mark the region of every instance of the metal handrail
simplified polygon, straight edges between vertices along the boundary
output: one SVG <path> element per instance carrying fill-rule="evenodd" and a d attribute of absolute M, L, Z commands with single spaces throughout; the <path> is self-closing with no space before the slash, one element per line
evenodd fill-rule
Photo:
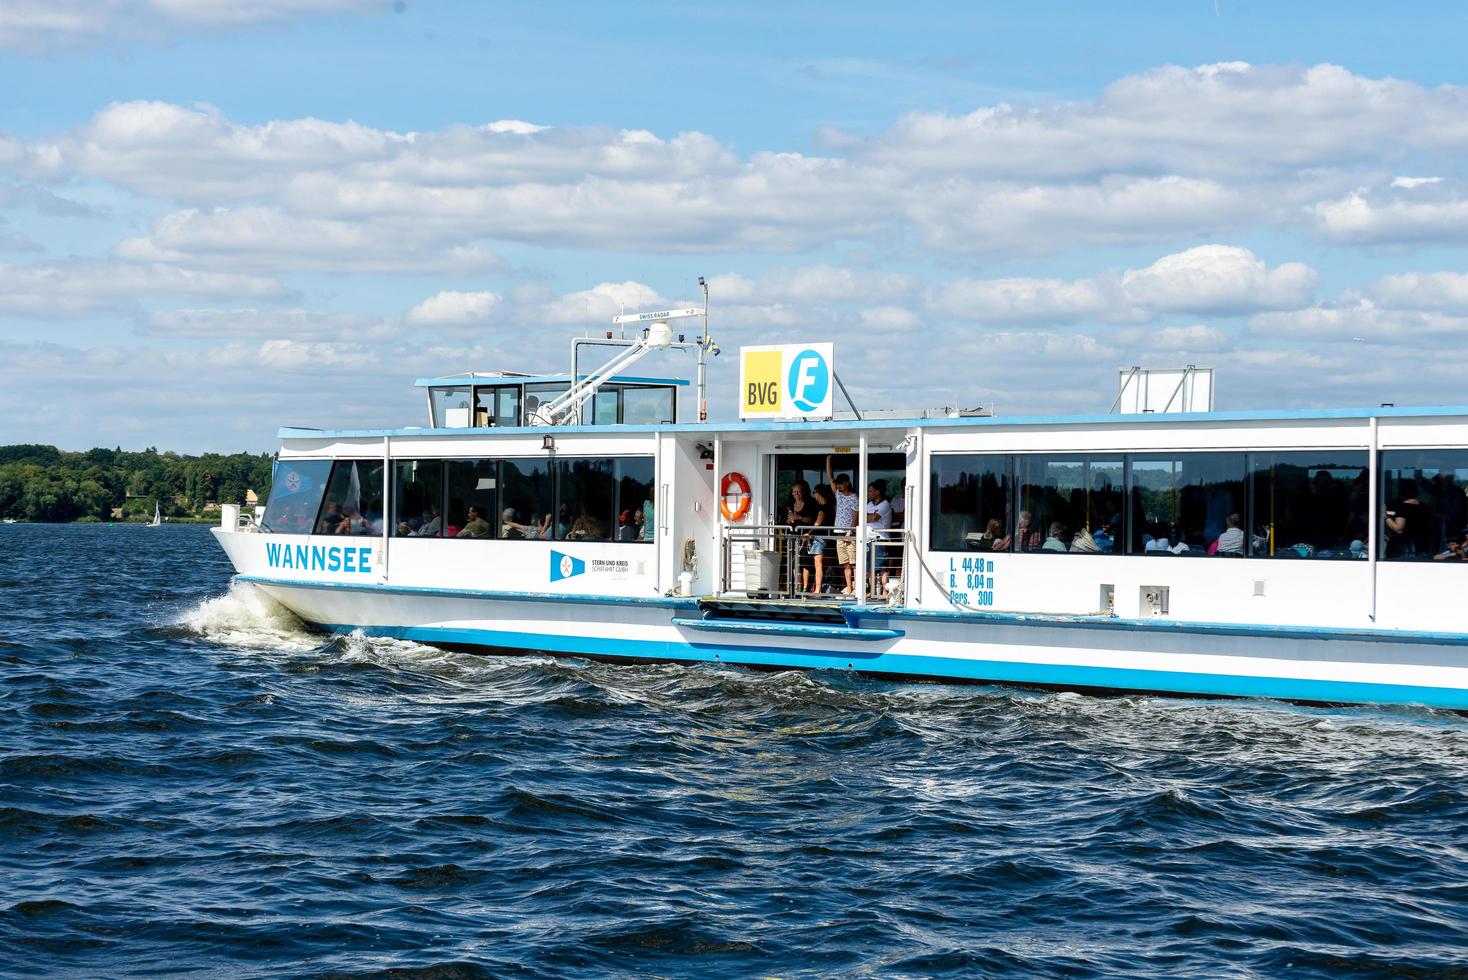
<path fill-rule="evenodd" d="M 803 553 L 795 544 L 820 539 L 830 541 L 854 537 L 857 529 L 828 526 L 795 526 L 787 524 L 742 524 L 723 527 L 720 593 L 742 592 L 747 595 L 801 601 L 813 595 L 799 588 Z M 866 594 L 873 599 L 886 599 L 889 604 L 903 601 L 901 583 L 905 580 L 907 568 L 907 540 L 901 529 L 870 529 L 867 544 L 872 558 L 868 561 Z M 779 556 L 773 583 L 765 581 L 763 575 L 752 583 L 747 576 L 742 588 L 734 588 L 734 544 L 742 544 L 766 553 L 773 552 Z M 842 580 L 834 547 L 828 550 L 830 565 L 824 577 L 824 584 L 840 590 Z"/>

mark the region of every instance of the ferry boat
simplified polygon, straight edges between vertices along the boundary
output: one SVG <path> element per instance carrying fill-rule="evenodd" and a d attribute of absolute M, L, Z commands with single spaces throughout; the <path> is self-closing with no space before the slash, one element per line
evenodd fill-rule
<path fill-rule="evenodd" d="M 740 421 L 707 421 L 704 368 L 712 351 L 705 307 L 616 317 L 626 335 L 576 339 L 568 375 L 468 374 L 422 379 L 427 424 L 387 429 L 283 429 L 270 500 L 251 518 L 228 506 L 216 536 L 239 575 L 315 627 L 487 651 L 529 651 L 626 661 L 712 662 L 762 668 L 815 668 L 1080 690 L 1274 698 L 1325 703 L 1412 703 L 1468 711 L 1468 569 L 1463 538 L 1468 467 L 1468 407 L 1282 411 L 1184 411 L 1133 397 L 1122 410 L 1092 415 L 1000 417 L 987 410 L 837 411 L 834 347 L 818 344 L 741 350 Z M 697 356 L 697 388 L 678 378 L 630 374 L 635 362 L 662 351 Z M 1178 372 L 1177 394 L 1211 386 L 1211 372 Z M 600 369 L 582 371 L 585 347 L 618 350 Z M 687 317 L 704 321 L 693 339 L 672 332 Z"/>

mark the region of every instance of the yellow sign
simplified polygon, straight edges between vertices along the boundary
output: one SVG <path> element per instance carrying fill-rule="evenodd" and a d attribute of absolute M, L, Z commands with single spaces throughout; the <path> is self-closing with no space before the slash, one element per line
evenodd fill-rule
<path fill-rule="evenodd" d="M 784 360 L 783 353 L 780 349 L 768 350 L 750 349 L 743 351 L 741 370 L 742 400 L 741 417 L 768 416 L 781 415 L 783 387 L 782 375 Z"/>

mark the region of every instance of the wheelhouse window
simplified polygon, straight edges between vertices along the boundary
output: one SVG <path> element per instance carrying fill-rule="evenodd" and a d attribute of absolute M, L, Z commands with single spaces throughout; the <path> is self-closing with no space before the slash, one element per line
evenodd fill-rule
<path fill-rule="evenodd" d="M 621 413 L 619 421 L 626 424 L 649 425 L 675 422 L 675 388 L 665 386 L 623 386 L 621 390 Z M 602 421 L 598 411 L 598 422 Z"/>
<path fill-rule="evenodd" d="M 1130 554 L 1161 554 L 1242 556 L 1246 549 L 1245 453 L 1194 453 L 1129 455 L 1131 513 Z"/>
<path fill-rule="evenodd" d="M 470 411 L 471 391 L 469 387 L 429 388 L 434 428 L 465 428 L 471 425 Z"/>
<path fill-rule="evenodd" d="M 381 459 L 368 460 L 338 460 L 333 465 L 321 511 L 317 521 L 317 534 L 380 535 L 383 529 L 383 479 L 384 465 Z"/>
<path fill-rule="evenodd" d="M 1368 536 L 1368 467 L 1366 451 L 1325 451 L 1305 452 L 1249 453 L 1249 519 L 1247 553 L 1252 557 L 1279 558 L 1366 558 Z"/>
<path fill-rule="evenodd" d="M 569 390 L 569 385 L 565 383 L 527 384 L 524 389 L 524 420 L 526 424 L 555 399 Z"/>
<path fill-rule="evenodd" d="M 442 537 L 445 525 L 443 515 L 444 463 L 439 460 L 396 460 L 394 464 L 393 515 L 394 535 L 408 537 Z"/>
<path fill-rule="evenodd" d="M 518 426 L 520 422 L 520 389 L 518 385 L 501 385 L 497 386 L 479 386 L 475 390 L 474 426 L 479 427 L 497 427 Z"/>
<path fill-rule="evenodd" d="M 261 525 L 266 531 L 284 534 L 311 534 L 325 493 L 332 465 L 331 460 L 281 460 L 276 466 L 270 493 Z"/>
<path fill-rule="evenodd" d="M 1393 561 L 1430 560 L 1460 564 L 1468 561 L 1468 465 L 1468 449 L 1439 449 L 1435 450 L 1390 450 L 1382 452 L 1380 460 L 1382 483 L 1380 498 L 1383 512 L 1379 527 L 1383 559 Z"/>
<path fill-rule="evenodd" d="M 1015 457 L 1014 472 L 1019 502 L 1009 546 L 1013 551 L 1039 551 L 1063 553 L 1108 553 L 1118 550 L 1116 542 L 1121 539 L 1124 501 L 1124 457 L 1095 455 L 1023 455 Z"/>
<path fill-rule="evenodd" d="M 932 518 L 930 532 L 930 547 L 934 550 L 971 550 L 984 551 L 1003 550 L 1009 524 L 1008 510 L 1011 491 L 1011 457 L 991 455 L 941 455 L 933 457 L 931 484 Z"/>

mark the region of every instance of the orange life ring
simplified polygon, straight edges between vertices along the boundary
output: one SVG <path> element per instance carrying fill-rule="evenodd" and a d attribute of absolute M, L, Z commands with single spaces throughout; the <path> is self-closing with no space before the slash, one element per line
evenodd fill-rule
<path fill-rule="evenodd" d="M 742 519 L 749 511 L 751 504 L 750 484 L 741 473 L 732 471 L 722 477 L 720 489 L 720 508 L 722 515 L 727 521 L 736 522 Z M 737 503 L 731 508 L 730 503 L 732 497 Z"/>

